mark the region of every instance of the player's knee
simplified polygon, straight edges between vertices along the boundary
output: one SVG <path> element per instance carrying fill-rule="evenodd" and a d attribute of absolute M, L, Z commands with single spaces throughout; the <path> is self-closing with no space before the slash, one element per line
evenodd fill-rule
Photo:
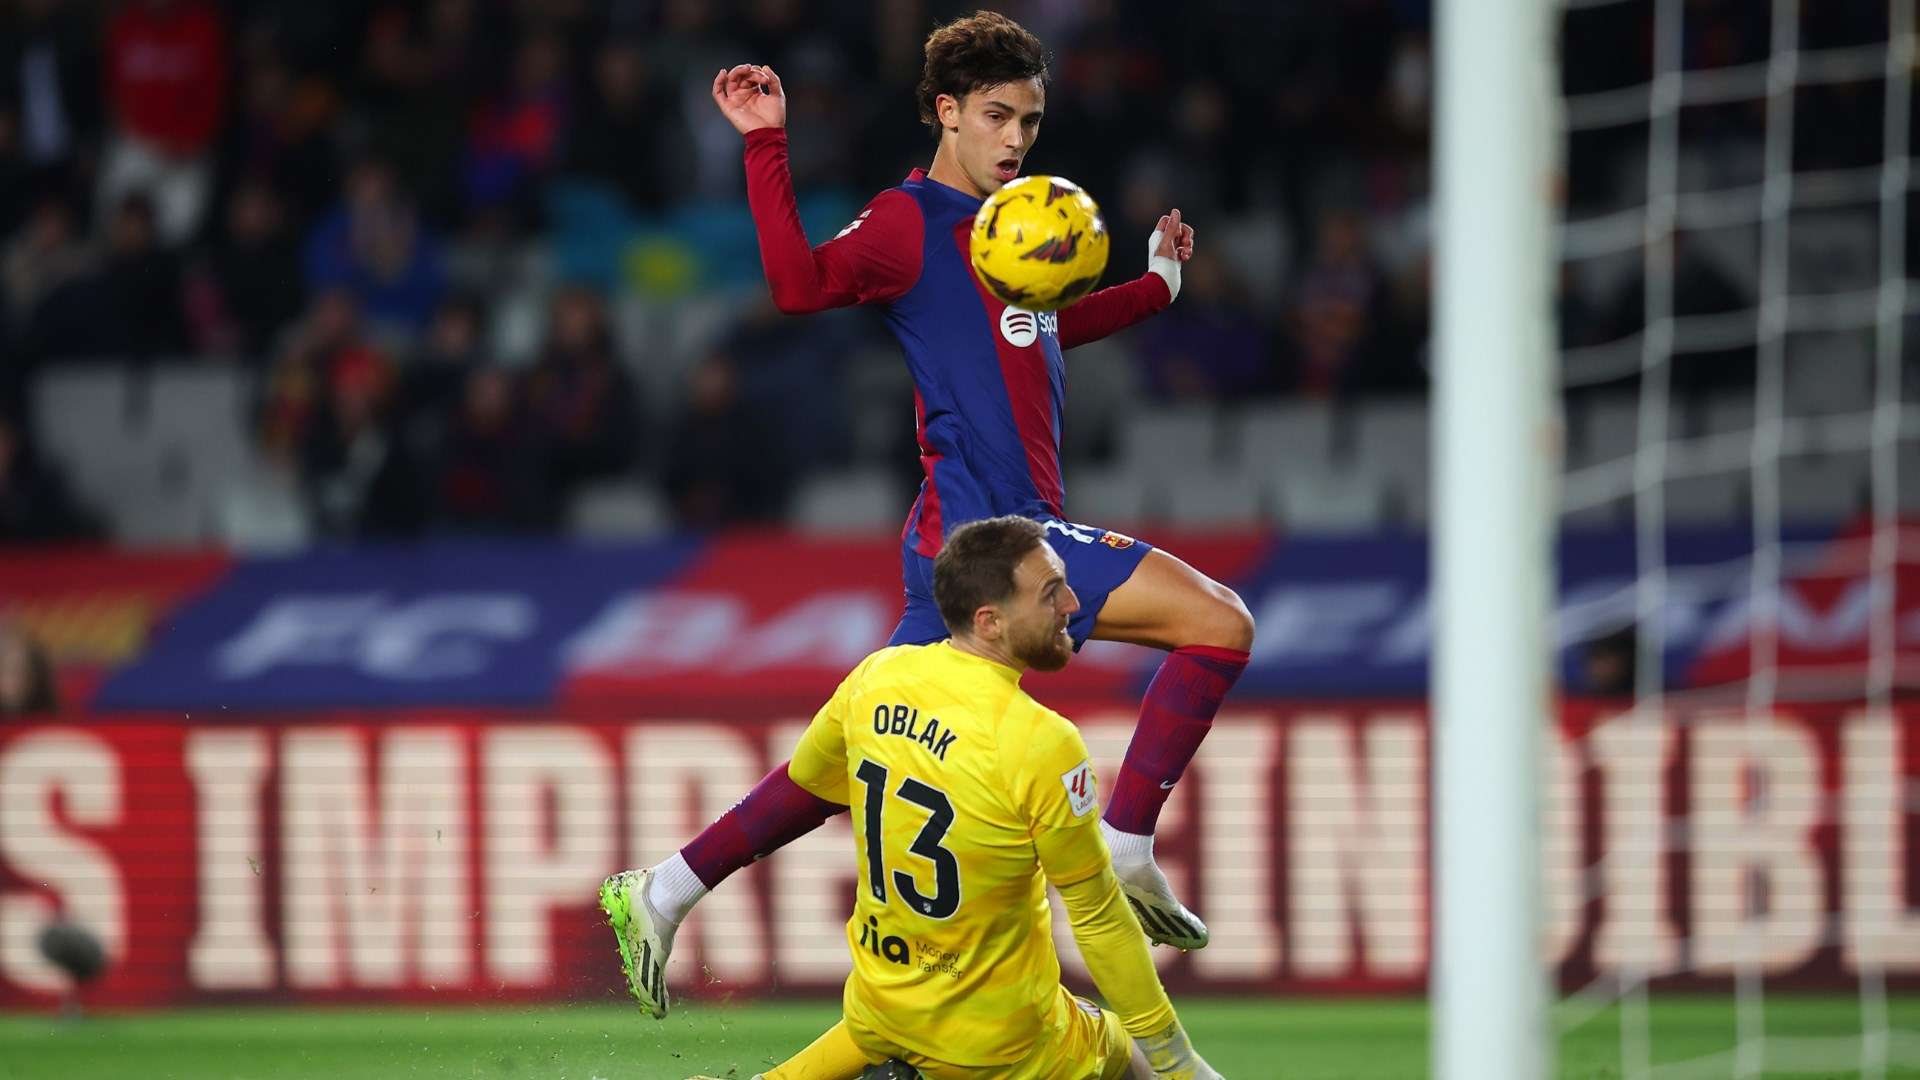
<path fill-rule="evenodd" d="M 1209 601 L 1196 614 L 1199 624 L 1195 629 L 1193 644 L 1250 652 L 1253 643 L 1255 626 L 1253 617 L 1243 600 L 1234 590 L 1218 583 L 1211 583 Z"/>

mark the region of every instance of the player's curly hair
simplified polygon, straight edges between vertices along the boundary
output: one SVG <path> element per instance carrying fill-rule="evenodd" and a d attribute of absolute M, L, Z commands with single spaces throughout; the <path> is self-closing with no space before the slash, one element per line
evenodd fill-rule
<path fill-rule="evenodd" d="M 1027 79 L 1038 79 L 1044 87 L 1048 79 L 1049 52 L 1038 38 L 1015 21 L 995 12 L 981 10 L 935 28 L 925 41 L 923 73 L 916 92 L 920 118 L 937 139 L 942 129 L 935 102 L 942 93 L 960 99 L 975 90 Z"/>
<path fill-rule="evenodd" d="M 957 634 L 971 632 L 974 614 L 983 605 L 1004 601 L 1015 593 L 1014 571 L 1019 562 L 1046 540 L 1043 527 L 1037 521 L 1012 515 L 972 521 L 957 528 L 949 535 L 934 564 L 933 591 L 936 605 L 947 628 Z"/>

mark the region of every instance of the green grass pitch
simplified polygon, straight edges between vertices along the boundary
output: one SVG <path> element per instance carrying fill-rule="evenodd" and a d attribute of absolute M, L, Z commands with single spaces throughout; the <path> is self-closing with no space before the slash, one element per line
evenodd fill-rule
<path fill-rule="evenodd" d="M 837 1018 L 836 1002 L 766 1002 L 736 1006 L 692 1002 L 659 1023 L 627 1008 L 600 1004 L 516 1008 L 216 1009 L 99 1016 L 76 1022 L 38 1015 L 0 1015 L 0 1080 L 49 1080 L 82 1077 L 178 1078 L 182 1080 L 351 1080 L 394 1077 L 543 1078 L 562 1080 L 675 1080 L 700 1073 L 745 1079 L 803 1045 Z M 1235 1080 L 1408 1080 L 1426 1072 L 1426 1007 L 1420 1000 L 1185 1000 L 1175 1002 L 1196 1043 L 1224 1075 Z M 1723 997 L 1656 999 L 1652 1035 L 1656 1062 L 1730 1051 L 1735 1042 L 1733 1002 Z M 1770 996 L 1766 1018 L 1770 1034 L 1843 1036 L 1857 1031 L 1857 1004 L 1849 997 Z M 1591 1080 L 1620 1076 L 1617 1019 L 1604 1014 L 1563 1037 L 1557 1045 L 1561 1077 Z M 1893 1028 L 1920 1032 L 1920 996 L 1903 996 L 1890 1002 Z M 1849 1067 L 1796 1076 L 1853 1076 Z M 1920 1080 L 1920 1067 L 1886 1075 Z"/>

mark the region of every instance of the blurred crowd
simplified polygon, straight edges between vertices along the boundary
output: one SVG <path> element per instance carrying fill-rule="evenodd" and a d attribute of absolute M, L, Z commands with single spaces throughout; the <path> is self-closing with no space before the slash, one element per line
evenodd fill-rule
<path fill-rule="evenodd" d="M 549 529 L 581 484 L 641 474 L 665 490 L 678 521 L 695 526 L 781 517 L 794 478 L 851 452 L 844 358 L 888 344 L 870 314 L 783 321 L 766 308 L 750 243 L 721 258 L 714 223 L 745 217 L 738 137 L 707 100 L 713 71 L 737 61 L 771 63 L 784 75 L 801 200 L 843 215 L 932 155 L 912 98 L 926 30 L 974 5 L 913 0 L 824 5 L 782 0 L 0 0 L 0 536 L 77 536 L 96 529 L 27 443 L 32 373 L 90 358 L 242 366 L 259 376 L 253 428 L 260 453 L 291 474 L 323 535 L 395 535 L 442 528 Z M 1117 238 L 1109 281 L 1140 273 L 1152 220 L 1176 204 L 1199 232 L 1178 305 L 1117 342 L 1135 400 L 1182 404 L 1422 393 L 1427 379 L 1431 0 L 1337 0 L 1308 4 L 1215 0 L 1180 9 L 1112 0 L 1024 0 L 997 5 L 1039 33 L 1054 53 L 1047 119 L 1031 167 L 1077 178 L 1101 199 Z M 1651 71 L 1650 3 L 1630 2 L 1571 15 L 1565 81 L 1570 93 L 1634 85 Z M 1576 136 L 1569 148 L 1569 215 L 1633 206 L 1646 126 L 1631 124 Z M 1577 267 L 1562 286 L 1562 338 L 1573 347 L 1614 341 L 1640 330 L 1644 282 L 1628 271 L 1583 279 Z M 1769 49 L 1764 6 L 1733 0 L 1688 0 L 1687 64 L 1701 68 L 1748 63 Z M 1681 240 L 1680 314 L 1750 306 L 1752 285 Z M 1877 163 L 1879 123 L 1796 128 L 1796 167 Z M 1872 39 L 1872 5 L 1808 5 L 1802 45 Z M 1689 138 L 1750 143 L 1764 127 L 1764 100 L 1690 115 Z M 621 315 L 640 296 L 674 317 L 698 293 L 729 298 L 723 318 L 700 335 Z M 1878 112 L 1867 91 L 1848 83 L 1821 106 Z M 887 402 L 903 473 L 913 466 L 905 417 Z M 666 350 L 691 339 L 698 355 L 667 367 Z M 1690 365 L 1709 384 L 1740 365 Z"/>
<path fill-rule="evenodd" d="M 845 451 L 845 407 L 830 404 L 837 357 L 886 339 L 869 317 L 809 327 L 771 325 L 750 291 L 663 394 L 642 377 L 653 343 L 623 331 L 613 312 L 648 272 L 559 274 L 542 282 L 534 347 L 502 356 L 497 325 L 515 256 L 558 244 L 560 204 L 586 190 L 641 224 L 711 206 L 744 213 L 738 138 L 706 100 L 712 71 L 744 59 L 776 65 L 789 91 L 797 185 L 853 208 L 931 157 L 911 96 L 926 30 L 973 5 L 876 0 L 865 5 L 709 0 L 5 0 L 0 3 L 0 324 L 8 446 L 22 438 L 31 372 L 87 358 L 244 365 L 260 373 L 259 448 L 293 471 L 325 532 L 386 534 L 438 527 L 547 528 L 575 485 L 640 469 L 663 485 L 683 522 L 778 518 L 791 475 Z M 1118 235 L 1111 280 L 1137 275 L 1151 221 L 1178 204 L 1202 237 L 1179 306 L 1125 341 L 1143 397 L 1216 402 L 1263 394 L 1345 395 L 1421 385 L 1427 289 L 1420 221 L 1427 171 L 1428 5 L 1420 0 L 1275 5 L 1220 0 L 1181 11 L 1103 0 L 1036 0 L 1002 5 L 1047 40 L 1054 53 L 1048 117 L 1034 167 L 1079 178 L 1101 196 Z M 25 485 L 53 485 L 24 446 L 0 455 L 0 529 L 21 534 L 4 513 Z M 85 514 L 63 510 L 38 532 L 86 531 Z"/>

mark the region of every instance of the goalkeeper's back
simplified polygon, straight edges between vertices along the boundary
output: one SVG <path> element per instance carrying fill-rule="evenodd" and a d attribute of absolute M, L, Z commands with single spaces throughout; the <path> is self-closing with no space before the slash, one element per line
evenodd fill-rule
<path fill-rule="evenodd" d="M 1134 953 L 1128 997 L 1134 1011 L 1115 1005 L 1145 1032 L 1163 1029 L 1174 1016 L 1112 875 L 1097 825 L 1097 787 L 1083 740 L 1072 724 L 1022 691 L 1018 670 L 943 644 L 882 649 L 856 668 L 816 718 L 794 755 L 789 774 L 818 795 L 850 805 L 855 837 L 857 900 L 847 931 L 855 968 L 844 995 L 848 1023 L 957 1064 L 982 1065 L 1017 1062 L 1033 1049 L 1058 1007 L 1060 968 L 1051 935 L 1046 883 L 1067 891 L 1088 884 L 1090 930 L 1107 921 L 1118 951 Z"/>

